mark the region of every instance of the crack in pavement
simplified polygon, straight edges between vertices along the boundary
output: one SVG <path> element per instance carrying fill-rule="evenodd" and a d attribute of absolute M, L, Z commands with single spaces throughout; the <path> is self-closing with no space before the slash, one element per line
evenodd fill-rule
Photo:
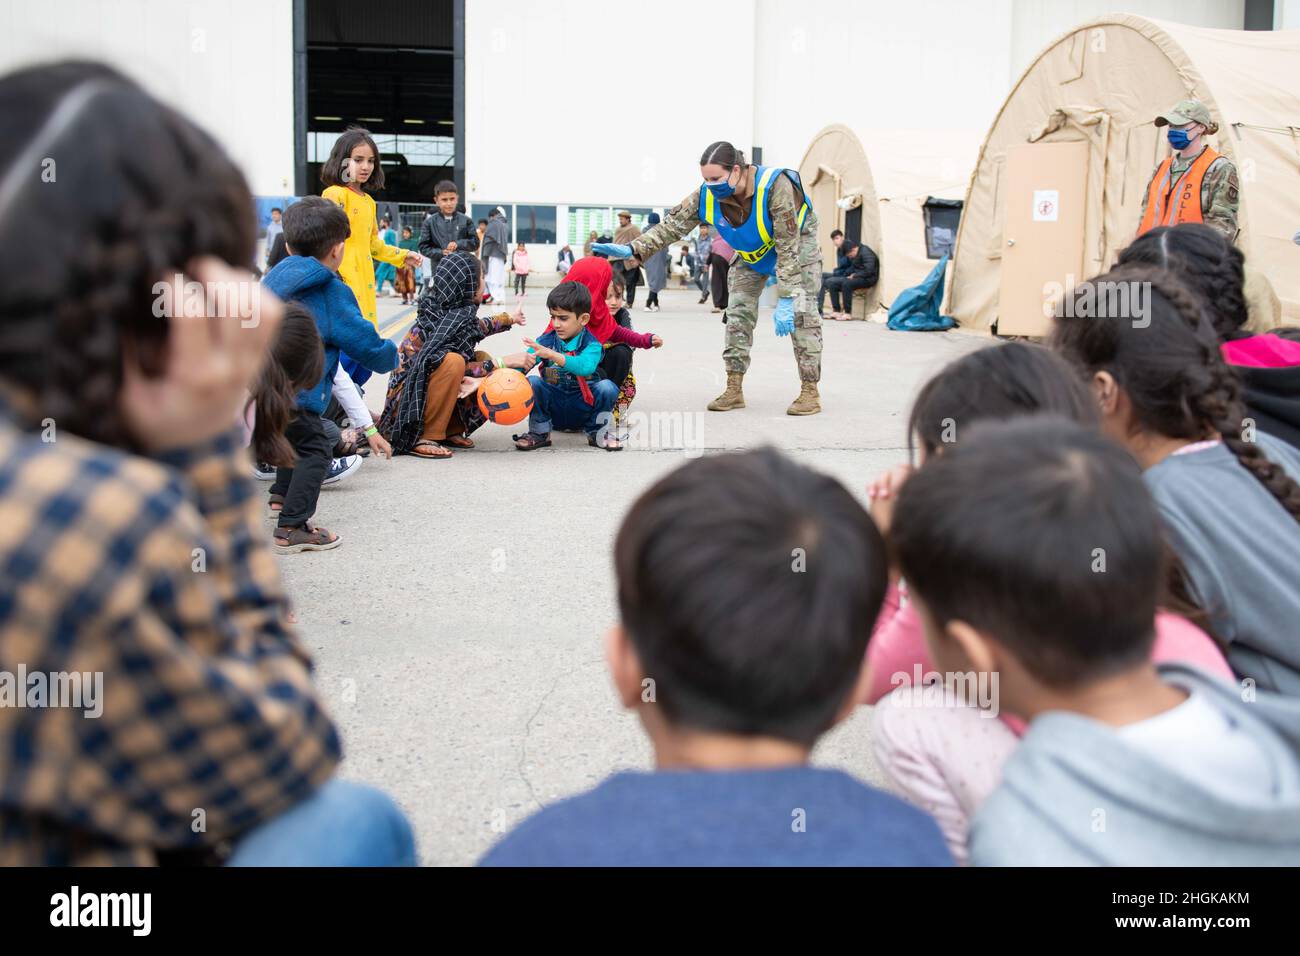
<path fill-rule="evenodd" d="M 537 706 L 526 722 L 520 752 L 520 757 L 517 767 L 518 774 L 528 790 L 532 800 L 539 809 L 546 805 L 538 798 L 536 790 L 525 769 L 528 740 L 531 735 L 533 722 L 558 687 L 561 681 L 585 667 L 595 664 L 603 664 L 605 660 L 603 656 L 594 660 L 585 661 L 557 675 L 551 686 L 538 702 Z"/>

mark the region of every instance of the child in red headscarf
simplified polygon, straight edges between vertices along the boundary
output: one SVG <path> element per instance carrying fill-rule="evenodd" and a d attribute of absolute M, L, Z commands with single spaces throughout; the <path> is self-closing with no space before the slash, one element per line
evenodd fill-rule
<path fill-rule="evenodd" d="M 592 311 L 588 329 L 601 343 L 604 351 L 595 376 L 615 382 L 619 389 L 619 395 L 614 406 L 607 441 L 616 445 L 627 440 L 625 421 L 628 407 L 636 391 L 632 367 L 632 348 L 660 348 L 663 343 L 662 337 L 654 334 L 636 332 L 632 329 L 630 316 L 622 304 L 624 288 L 621 277 L 614 277 L 608 260 L 596 257 L 585 257 L 575 263 L 563 281 L 577 281 L 586 286 L 592 294 Z"/>

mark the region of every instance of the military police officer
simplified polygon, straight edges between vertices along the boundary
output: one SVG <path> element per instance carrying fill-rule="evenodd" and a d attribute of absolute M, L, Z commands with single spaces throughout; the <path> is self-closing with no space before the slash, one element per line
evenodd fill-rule
<path fill-rule="evenodd" d="M 1219 131 L 1206 106 L 1197 100 L 1183 100 L 1154 120 L 1156 127 L 1168 126 L 1168 139 L 1175 152 L 1158 166 L 1144 195 L 1138 235 L 1158 226 L 1169 226 L 1187 222 L 1203 222 L 1219 231 L 1231 242 L 1236 239 L 1239 196 L 1237 171 L 1233 163 L 1208 145 L 1204 136 Z"/>
<path fill-rule="evenodd" d="M 710 145 L 699 160 L 704 184 L 666 214 L 664 221 L 627 244 L 595 244 L 593 251 L 615 258 L 645 259 L 703 223 L 713 227 L 738 255 L 729 272 L 726 335 L 723 356 L 728 386 L 707 408 L 718 412 L 745 407 L 742 380 L 748 370 L 759 297 L 766 284 L 775 280 L 778 302 L 773 321 L 777 336 L 791 335 L 801 387 L 799 395 L 786 411 L 792 415 L 811 415 L 821 411 L 818 388 L 821 368 L 822 330 L 816 303 L 822 275 L 822 258 L 816 236 L 818 222 L 796 171 L 784 168 L 748 165 L 739 149 L 724 141 Z"/>

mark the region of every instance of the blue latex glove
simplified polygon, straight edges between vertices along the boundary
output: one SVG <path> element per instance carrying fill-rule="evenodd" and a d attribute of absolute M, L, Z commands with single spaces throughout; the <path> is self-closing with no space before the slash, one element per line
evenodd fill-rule
<path fill-rule="evenodd" d="M 630 245 L 611 243 L 594 243 L 592 247 L 593 253 L 600 254 L 612 259 L 624 259 L 633 257 L 633 251 Z"/>
<path fill-rule="evenodd" d="M 777 282 L 777 276 L 770 276 L 765 283 L 765 288 L 775 285 Z"/>
<path fill-rule="evenodd" d="M 775 333 L 779 337 L 783 337 L 791 334 L 794 328 L 794 297 L 780 298 L 774 314 Z"/>

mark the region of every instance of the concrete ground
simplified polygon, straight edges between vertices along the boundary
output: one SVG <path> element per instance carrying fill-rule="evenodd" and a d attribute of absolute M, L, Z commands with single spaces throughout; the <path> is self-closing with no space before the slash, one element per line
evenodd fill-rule
<path fill-rule="evenodd" d="M 473 436 L 479 446 L 445 461 L 369 459 L 350 479 L 323 490 L 316 519 L 345 539 L 338 550 L 279 558 L 305 641 L 316 655 L 318 684 L 344 735 L 343 776 L 373 783 L 393 794 L 414 823 L 425 864 L 470 865 L 506 830 L 546 803 L 592 786 L 613 770 L 650 766 L 651 754 L 635 717 L 618 708 L 603 665 L 602 635 L 615 616 L 610 550 L 617 527 L 628 506 L 648 485 L 695 454 L 772 444 L 843 481 L 859 498 L 871 476 L 906 457 L 904 428 L 909 401 L 923 380 L 951 359 L 988 343 L 987 336 L 895 333 L 871 322 L 825 323 L 821 415 L 797 419 L 784 413 L 800 389 L 788 340 L 774 338 L 768 309 L 761 312 L 743 410 L 711 414 L 703 409 L 725 384 L 721 360 L 723 325 L 691 291 L 664 291 L 660 313 L 634 309 L 635 326 L 664 336 L 665 348 L 636 354 L 641 440 L 617 455 L 591 449 L 581 435 L 557 434 L 554 447 L 523 455 L 512 447 L 509 427 L 487 425 Z M 869 716 L 864 709 L 821 742 L 813 758 L 878 783 L 869 745 Z M 545 291 L 524 300 L 529 325 L 487 341 L 492 352 L 513 351 L 546 326 Z M 398 302 L 380 299 L 381 328 L 396 338 L 412 316 Z M 368 382 L 366 401 L 377 413 L 382 406 L 386 376 Z M 554 596 L 560 582 L 568 582 L 563 603 Z"/>

